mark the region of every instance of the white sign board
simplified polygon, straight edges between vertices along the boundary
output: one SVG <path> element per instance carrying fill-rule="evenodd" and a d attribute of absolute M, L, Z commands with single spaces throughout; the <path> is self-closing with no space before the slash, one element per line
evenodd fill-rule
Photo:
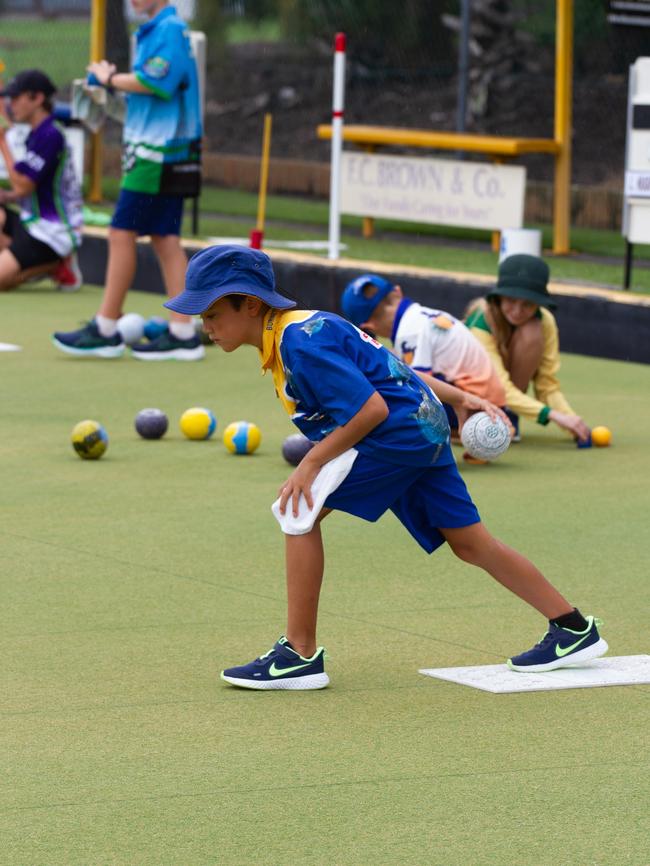
<path fill-rule="evenodd" d="M 646 171 L 625 171 L 625 196 L 629 198 L 634 197 L 646 198 L 650 197 L 650 172 Z"/>
<path fill-rule="evenodd" d="M 441 159 L 363 154 L 345 151 L 342 156 L 341 189 L 341 212 L 353 215 L 496 230 L 521 227 L 523 222 L 526 172 L 524 167 Z"/>
<path fill-rule="evenodd" d="M 70 147 L 74 169 L 79 183 L 83 185 L 84 155 L 84 131 L 77 127 L 64 127 L 64 134 Z M 26 124 L 16 124 L 9 129 L 6 136 L 7 142 L 14 158 L 15 163 L 24 157 L 26 151 L 25 142 L 31 130 L 30 126 Z M 8 175 L 4 160 L 0 157 L 0 179 L 7 179 Z"/>
<path fill-rule="evenodd" d="M 650 57 L 638 58 L 630 68 L 627 114 L 627 128 L 625 162 L 625 177 L 622 233 L 629 243 L 650 243 Z"/>

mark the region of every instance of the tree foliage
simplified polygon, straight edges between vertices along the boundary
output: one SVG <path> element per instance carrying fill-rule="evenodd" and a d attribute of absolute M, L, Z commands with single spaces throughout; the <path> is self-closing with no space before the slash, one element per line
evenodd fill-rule
<path fill-rule="evenodd" d="M 373 0 L 278 0 L 278 10 L 285 32 L 297 39 L 315 38 L 330 42 L 336 32 L 344 32 L 353 46 L 355 58 L 372 66 L 411 68 L 420 67 L 425 59 L 428 65 L 447 62 L 452 48 L 444 33 L 441 17 L 444 11 L 456 7 L 456 0 L 403 0 L 399 3 L 379 3 Z M 434 54 L 433 45 L 437 50 Z"/>

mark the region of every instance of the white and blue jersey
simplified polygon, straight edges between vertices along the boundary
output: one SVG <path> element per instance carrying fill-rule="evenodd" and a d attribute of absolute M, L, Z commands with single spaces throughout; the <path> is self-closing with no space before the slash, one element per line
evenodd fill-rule
<path fill-rule="evenodd" d="M 124 135 L 123 170 L 122 187 L 133 192 L 180 195 L 190 194 L 188 182 L 200 174 L 200 140 L 202 135 L 197 67 L 191 49 L 188 28 L 172 6 L 166 6 L 152 19 L 141 26 L 136 33 L 136 51 L 133 72 L 149 93 L 128 93 Z"/>
<path fill-rule="evenodd" d="M 327 312 L 270 310 L 264 321 L 262 360 L 263 368 L 272 370 L 277 393 L 295 425 L 312 441 L 320 441 L 334 429 L 347 423 L 377 391 L 389 406 L 389 416 L 354 446 L 360 453 L 390 464 L 425 467 L 435 463 L 449 439 L 449 429 L 445 412 L 440 402 L 416 374 L 378 342 L 341 317 Z"/>

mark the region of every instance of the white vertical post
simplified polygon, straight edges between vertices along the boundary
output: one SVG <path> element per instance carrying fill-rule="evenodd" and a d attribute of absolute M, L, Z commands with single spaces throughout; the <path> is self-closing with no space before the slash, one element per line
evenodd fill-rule
<path fill-rule="evenodd" d="M 343 134 L 344 99 L 345 85 L 345 60 L 346 38 L 344 33 L 336 33 L 334 47 L 334 62 L 333 85 L 331 159 L 328 259 L 338 259 L 339 255 L 340 225 L 340 185 L 341 157 Z"/>

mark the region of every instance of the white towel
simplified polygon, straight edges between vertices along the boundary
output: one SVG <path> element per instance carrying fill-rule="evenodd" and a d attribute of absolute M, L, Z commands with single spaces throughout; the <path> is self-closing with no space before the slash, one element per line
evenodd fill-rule
<path fill-rule="evenodd" d="M 297 517 L 293 517 L 291 499 L 287 503 L 284 516 L 280 512 L 280 497 L 272 504 L 271 509 L 285 534 L 294 535 L 300 535 L 310 532 L 328 496 L 339 487 L 349 473 L 358 453 L 357 449 L 351 448 L 322 466 L 312 485 L 311 491 L 313 502 L 313 508 L 309 509 L 303 494 L 300 498 Z"/>

